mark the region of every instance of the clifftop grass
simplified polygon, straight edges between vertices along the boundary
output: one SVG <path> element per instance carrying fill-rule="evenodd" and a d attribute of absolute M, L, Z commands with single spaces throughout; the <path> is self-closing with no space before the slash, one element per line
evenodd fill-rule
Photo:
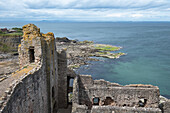
<path fill-rule="evenodd" d="M 22 28 L 15 28 L 17 27 L 11 29 L 17 31 L 12 33 L 6 32 L 4 32 L 0 31 L 0 36 L 22 36 L 23 35 L 22 30 Z"/>
<path fill-rule="evenodd" d="M 0 33 L 0 36 L 22 36 L 24 34 L 22 33 L 9 33 L 5 34 L 7 33 L 3 34 L 5 33 Z"/>

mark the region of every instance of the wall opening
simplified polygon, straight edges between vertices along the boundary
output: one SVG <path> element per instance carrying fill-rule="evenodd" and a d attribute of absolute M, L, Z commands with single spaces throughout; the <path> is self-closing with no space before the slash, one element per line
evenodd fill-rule
<path fill-rule="evenodd" d="M 123 107 L 128 106 L 125 104 L 123 104 Z"/>
<path fill-rule="evenodd" d="M 93 105 L 99 105 L 100 99 L 98 97 L 94 97 L 96 98 L 93 98 Z"/>
<path fill-rule="evenodd" d="M 106 97 L 106 99 L 104 101 L 104 105 L 113 105 L 114 103 L 113 99 L 110 97 Z"/>
<path fill-rule="evenodd" d="M 53 99 L 55 94 L 54 89 L 54 85 L 52 88 L 52 97 Z"/>
<path fill-rule="evenodd" d="M 35 62 L 34 47 L 32 46 L 30 47 L 29 48 L 29 55 L 30 63 Z"/>
<path fill-rule="evenodd" d="M 138 103 L 139 107 L 145 107 L 146 103 L 147 103 L 147 99 L 140 99 Z"/>
<path fill-rule="evenodd" d="M 53 113 L 56 113 L 57 111 L 57 104 L 55 100 L 53 107 Z"/>
<path fill-rule="evenodd" d="M 73 84 L 74 78 L 72 77 L 67 77 L 67 102 L 68 104 L 72 104 L 72 100 L 73 92 Z"/>

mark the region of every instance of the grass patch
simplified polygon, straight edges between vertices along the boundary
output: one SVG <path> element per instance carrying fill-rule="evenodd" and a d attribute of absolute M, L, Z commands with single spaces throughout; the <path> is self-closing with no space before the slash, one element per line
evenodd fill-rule
<path fill-rule="evenodd" d="M 0 36 L 22 36 L 24 34 L 22 33 L 0 33 Z"/>
<path fill-rule="evenodd" d="M 22 68 L 27 68 L 29 66 L 25 66 Z"/>
<path fill-rule="evenodd" d="M 102 51 L 115 51 L 120 49 L 120 47 L 113 46 L 109 45 L 98 45 L 94 48 L 99 50 Z"/>
<path fill-rule="evenodd" d="M 7 52 L 11 52 L 12 50 L 12 48 L 5 44 L 1 42 L 0 43 L 0 51 L 6 53 Z"/>
<path fill-rule="evenodd" d="M 68 94 L 68 102 L 71 103 L 72 102 L 73 94 L 72 92 Z"/>
<path fill-rule="evenodd" d="M 74 69 L 76 69 L 80 67 L 80 65 L 70 65 L 69 68 Z"/>
<path fill-rule="evenodd" d="M 10 31 L 9 29 L 9 32 L 8 31 L 4 32 L 0 31 L 0 36 L 22 36 L 23 35 L 22 30 L 22 28 L 18 28 L 16 27 L 11 29 L 16 31 L 12 33 L 9 33 Z"/>
<path fill-rule="evenodd" d="M 16 32 L 21 33 L 22 33 L 22 30 L 24 29 L 20 28 L 14 27 L 16 28 L 12 28 L 12 30 L 16 30 Z"/>

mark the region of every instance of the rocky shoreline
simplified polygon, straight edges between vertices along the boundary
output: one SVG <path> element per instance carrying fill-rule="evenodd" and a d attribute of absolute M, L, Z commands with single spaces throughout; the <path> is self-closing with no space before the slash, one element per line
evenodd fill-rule
<path fill-rule="evenodd" d="M 85 40 L 86 41 L 82 41 L 70 40 L 68 38 L 64 37 L 62 38 L 56 38 L 56 45 L 57 51 L 63 51 L 63 49 L 66 53 L 67 58 L 68 62 L 68 68 L 73 69 L 78 68 L 82 65 L 86 65 L 88 64 L 87 61 L 98 61 L 98 59 L 96 58 L 90 58 L 93 57 L 102 57 L 107 58 L 114 59 L 118 58 L 123 55 L 127 55 L 125 53 L 119 52 L 114 52 L 122 49 L 122 47 L 112 46 L 113 45 L 99 44 L 94 44 L 94 42 Z"/>
<path fill-rule="evenodd" d="M 65 37 L 61 38 L 56 38 L 56 41 L 57 51 L 63 51 L 63 49 L 66 53 L 67 61 L 68 65 L 67 65 L 69 69 L 74 69 L 78 68 L 82 65 L 87 65 L 88 63 L 88 61 L 98 61 L 100 60 L 94 57 L 101 57 L 114 59 L 118 58 L 123 55 L 127 55 L 124 53 L 119 52 L 117 53 L 112 53 L 119 50 L 123 48 L 122 47 L 112 46 L 113 45 L 99 44 L 95 44 L 91 41 L 86 41 L 88 40 L 83 41 L 71 40 Z M 18 53 L 16 52 L 12 52 L 8 53 L 0 52 L 0 79 L 2 79 L 6 78 L 12 73 L 18 70 L 19 69 L 18 58 Z"/>

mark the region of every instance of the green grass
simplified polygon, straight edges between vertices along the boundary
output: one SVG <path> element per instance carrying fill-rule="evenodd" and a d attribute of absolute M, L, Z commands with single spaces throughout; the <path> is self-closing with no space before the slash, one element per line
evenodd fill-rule
<path fill-rule="evenodd" d="M 115 51 L 121 49 L 119 47 L 111 46 L 108 45 L 104 46 L 98 46 L 94 48 L 97 49 L 101 51 Z"/>
<path fill-rule="evenodd" d="M 0 34 L 6 34 L 4 32 L 0 31 Z"/>
<path fill-rule="evenodd" d="M 18 33 L 22 33 L 22 28 L 20 28 L 14 27 L 16 28 L 12 28 L 12 29 L 17 31 Z"/>
<path fill-rule="evenodd" d="M 25 66 L 22 68 L 27 68 L 29 66 Z"/>
<path fill-rule="evenodd" d="M 22 36 L 24 34 L 20 33 L 0 33 L 0 36 Z"/>
<path fill-rule="evenodd" d="M 22 30 L 22 28 L 15 28 L 17 27 L 11 29 L 17 31 L 13 33 L 9 33 L 0 31 L 0 36 L 22 36 L 23 35 Z"/>
<path fill-rule="evenodd" d="M 80 67 L 80 65 L 72 65 L 68 67 L 71 67 L 69 68 L 76 69 Z"/>
<path fill-rule="evenodd" d="M 12 50 L 12 48 L 11 48 L 5 44 L 0 42 L 0 51 L 6 53 L 7 52 L 11 52 Z"/>
<path fill-rule="evenodd" d="M 71 102 L 72 102 L 73 94 L 74 93 L 69 93 L 68 96 L 68 101 Z"/>

